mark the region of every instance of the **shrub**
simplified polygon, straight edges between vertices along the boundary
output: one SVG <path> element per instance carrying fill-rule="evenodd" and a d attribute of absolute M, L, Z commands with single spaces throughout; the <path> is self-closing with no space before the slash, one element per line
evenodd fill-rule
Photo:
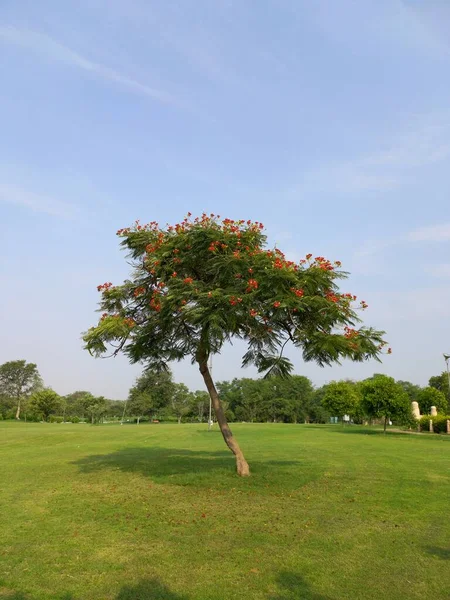
<path fill-rule="evenodd" d="M 63 421 L 63 417 L 51 415 L 49 418 L 49 422 L 52 423 L 62 423 Z"/>
<path fill-rule="evenodd" d="M 423 415 L 418 421 L 419 424 L 422 431 L 428 431 L 429 429 L 429 422 L 431 418 L 431 416 L 429 415 Z"/>
<path fill-rule="evenodd" d="M 143 416 L 139 418 L 139 422 L 140 424 L 145 423 L 147 423 L 151 421 L 150 417 L 146 416 Z M 133 420 L 134 423 L 138 423 L 138 417 L 135 417 Z"/>
<path fill-rule="evenodd" d="M 412 412 L 411 412 L 398 422 L 394 421 L 394 423 L 404 427 L 404 428 L 409 429 L 416 429 L 418 421 L 417 420 L 413 415 Z M 422 430 L 425 426 L 428 427 L 428 426 L 428 421 L 426 425 L 422 425 Z"/>
<path fill-rule="evenodd" d="M 449 415 L 439 415 L 433 418 L 433 425 L 434 433 L 446 433 L 447 431 L 447 421 L 450 417 Z"/>
<path fill-rule="evenodd" d="M 419 421 L 422 431 L 429 431 L 429 423 L 431 419 L 433 422 L 433 429 L 434 433 L 447 433 L 447 420 L 450 420 L 450 415 L 438 415 L 432 418 L 429 414 L 421 417 L 420 421 Z"/>
<path fill-rule="evenodd" d="M 26 420 L 29 422 L 39 422 L 43 420 L 42 417 L 42 415 L 33 413 L 26 415 Z"/>
<path fill-rule="evenodd" d="M 78 423 L 80 422 L 80 418 L 78 416 L 75 416 L 71 417 L 71 422 L 74 423 Z"/>

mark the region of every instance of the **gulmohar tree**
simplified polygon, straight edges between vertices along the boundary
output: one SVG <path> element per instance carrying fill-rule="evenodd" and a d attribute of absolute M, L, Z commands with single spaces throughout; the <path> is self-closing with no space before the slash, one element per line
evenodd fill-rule
<path fill-rule="evenodd" d="M 243 366 L 254 365 L 267 376 L 288 376 L 293 366 L 284 353 L 288 342 L 302 350 L 304 360 L 329 365 L 343 358 L 359 361 L 378 358 L 385 344 L 382 332 L 366 327 L 354 328 L 359 321 L 357 310 L 368 307 L 364 301 L 358 303 L 352 294 L 339 292 L 337 283 L 348 275 L 340 270 L 340 263 L 309 255 L 298 263 L 287 260 L 281 250 L 267 248 L 263 224 L 256 222 L 226 219 L 205 214 L 192 220 L 189 214 L 182 222 L 173 226 L 160 227 L 155 221 L 143 226 L 137 221 L 132 227 L 120 230 L 118 234 L 134 265 L 132 276 L 121 285 L 115 286 L 108 282 L 97 287 L 102 295 L 99 309 L 103 313 L 98 324 L 83 335 L 86 347 L 95 357 L 124 352 L 132 363 L 142 362 L 155 371 L 167 369 L 168 363 L 189 357 L 198 366 L 211 399 L 224 440 L 236 458 L 238 475 L 249 475 L 249 467 L 239 446 L 230 429 L 208 366 L 209 355 L 218 353 L 224 344 L 235 339 L 245 340 L 249 346 L 242 360 Z"/>

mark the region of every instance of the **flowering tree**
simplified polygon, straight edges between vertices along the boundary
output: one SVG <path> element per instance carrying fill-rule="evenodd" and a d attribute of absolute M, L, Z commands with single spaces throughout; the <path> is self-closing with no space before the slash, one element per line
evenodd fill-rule
<path fill-rule="evenodd" d="M 244 456 L 227 423 L 222 405 L 208 367 L 209 356 L 220 351 L 224 343 L 236 339 L 246 340 L 249 348 L 243 357 L 243 367 L 252 364 L 267 375 L 287 376 L 293 367 L 284 352 L 288 342 L 302 349 L 304 359 L 326 366 L 344 357 L 357 361 L 378 358 L 385 344 L 380 331 L 364 327 L 354 329 L 359 320 L 356 310 L 368 307 L 364 300 L 356 305 L 356 296 L 338 291 L 337 282 L 346 277 L 339 262 L 332 263 L 324 258 L 308 256 L 297 264 L 287 260 L 279 249 L 267 249 L 263 225 L 257 222 L 231 220 L 204 214 L 194 219 L 189 214 L 182 222 L 174 226 L 161 227 L 155 222 L 145 225 L 136 222 L 133 227 L 120 230 L 118 234 L 134 263 L 134 269 L 130 279 L 118 286 L 107 283 L 100 285 L 102 315 L 99 323 L 84 334 L 85 347 L 95 356 L 105 355 L 112 346 L 112 355 L 124 352 L 133 363 L 142 362 L 157 370 L 165 370 L 170 361 L 178 361 L 188 356 L 198 365 L 211 399 L 224 440 L 236 457 L 237 470 L 240 475 L 249 475 L 249 468 Z"/>

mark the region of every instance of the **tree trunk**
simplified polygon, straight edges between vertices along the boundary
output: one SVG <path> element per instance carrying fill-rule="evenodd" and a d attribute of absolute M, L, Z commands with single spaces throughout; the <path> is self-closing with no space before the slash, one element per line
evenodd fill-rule
<path fill-rule="evenodd" d="M 18 401 L 16 413 L 15 419 L 18 420 L 20 420 L 21 404 L 21 400 L 19 396 Z"/>
<path fill-rule="evenodd" d="M 199 368 L 210 396 L 211 400 L 219 426 L 225 442 L 236 458 L 236 466 L 238 475 L 243 476 L 249 476 L 250 474 L 249 466 L 241 450 L 230 429 L 225 416 L 222 405 L 207 365 L 207 360 L 199 362 Z"/>
<path fill-rule="evenodd" d="M 182 418 L 180 415 L 178 418 L 178 424 L 181 424 L 181 420 Z"/>
<path fill-rule="evenodd" d="M 384 433 L 386 433 L 387 422 L 387 418 L 385 415 L 384 422 Z"/>

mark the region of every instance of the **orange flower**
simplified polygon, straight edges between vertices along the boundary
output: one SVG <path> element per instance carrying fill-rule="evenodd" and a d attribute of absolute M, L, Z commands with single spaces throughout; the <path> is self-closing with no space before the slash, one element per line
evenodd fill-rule
<path fill-rule="evenodd" d="M 296 296 L 300 298 L 304 296 L 304 290 L 302 289 L 291 288 L 291 292 L 292 291 L 294 292 Z"/>

